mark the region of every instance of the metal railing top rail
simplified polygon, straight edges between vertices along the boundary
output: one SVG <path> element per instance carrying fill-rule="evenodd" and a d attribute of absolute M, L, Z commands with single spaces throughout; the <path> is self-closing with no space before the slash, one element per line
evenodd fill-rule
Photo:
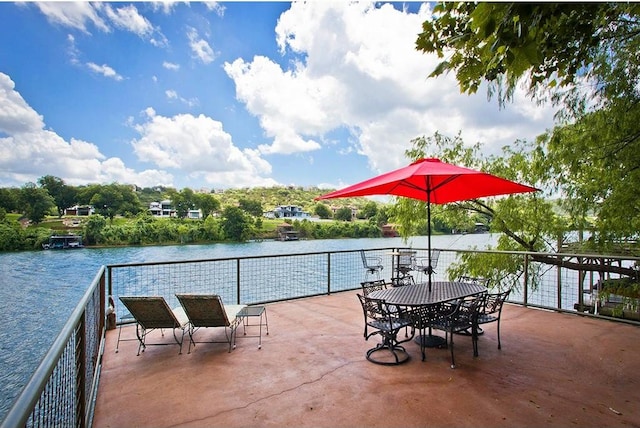
<path fill-rule="evenodd" d="M 297 256 L 302 256 L 326 254 L 351 253 L 357 253 L 362 250 L 333 250 L 331 251 L 301 252 L 299 253 L 274 254 L 243 256 L 239 256 L 218 258 L 196 259 L 180 260 L 153 262 L 139 262 L 133 263 L 111 264 L 107 265 L 108 268 L 114 268 L 138 266 L 159 265 L 165 265 L 189 263 L 196 263 L 218 261 L 226 261 L 242 259 L 256 259 L 273 258 Z M 408 247 L 384 247 L 380 248 L 374 248 L 366 249 L 367 252 L 384 251 L 388 251 L 395 250 L 399 248 L 410 248 Z M 412 248 L 417 250 L 418 248 Z"/>
<path fill-rule="evenodd" d="M 91 300 L 96 289 L 99 285 L 105 271 L 105 267 L 103 265 L 98 271 L 90 285 L 59 334 L 31 377 L 0 424 L 0 428 L 12 428 L 25 426 L 34 408 L 51 377 L 57 363 L 63 354 L 70 339 L 75 335 L 77 326 L 82 320 L 86 307 Z"/>
<path fill-rule="evenodd" d="M 218 261 L 226 261 L 242 259 L 253 259 L 274 258 L 292 256 L 299 256 L 325 254 L 352 253 L 358 252 L 362 250 L 334 250 L 332 251 L 324 251 L 278 254 L 273 254 L 216 258 L 180 260 L 153 262 L 139 262 L 133 263 L 111 264 L 107 265 L 108 268 L 130 267 L 135 266 L 166 265 Z M 640 262 L 640 256 L 618 255 L 599 254 L 542 252 L 503 250 L 461 249 L 452 248 L 448 249 L 440 248 L 432 248 L 432 250 L 439 250 L 443 252 L 485 253 L 530 256 L 567 257 L 594 259 L 608 259 L 631 260 Z M 365 249 L 366 252 L 385 251 L 390 251 L 404 249 L 427 252 L 429 250 L 425 247 L 396 247 L 386 247 Z"/>

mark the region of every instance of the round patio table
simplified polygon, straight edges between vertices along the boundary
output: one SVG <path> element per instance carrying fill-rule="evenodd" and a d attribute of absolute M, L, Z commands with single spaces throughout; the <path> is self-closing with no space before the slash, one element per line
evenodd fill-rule
<path fill-rule="evenodd" d="M 382 290 L 375 291 L 369 294 L 369 298 L 385 300 L 389 304 L 407 307 L 418 307 L 434 305 L 467 297 L 474 296 L 487 292 L 487 288 L 485 286 L 468 282 L 452 281 L 432 281 L 430 291 L 427 283 L 422 283 L 390 288 Z M 442 347 L 447 342 L 444 338 L 430 334 L 427 335 L 417 336 L 415 340 L 421 344 L 424 340 L 425 347 Z"/>

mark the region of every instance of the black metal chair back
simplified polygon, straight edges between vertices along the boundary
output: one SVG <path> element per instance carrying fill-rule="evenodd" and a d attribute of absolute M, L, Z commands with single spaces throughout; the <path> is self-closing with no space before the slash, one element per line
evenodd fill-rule
<path fill-rule="evenodd" d="M 377 346 L 368 350 L 366 356 L 368 360 L 377 364 L 390 365 L 395 365 L 400 364 L 408 360 L 409 356 L 405 349 L 399 344 L 411 340 L 413 334 L 400 342 L 397 338 L 398 331 L 412 325 L 411 319 L 403 312 L 394 306 L 387 304 L 384 300 L 374 299 L 358 294 L 357 295 L 363 310 L 365 324 L 374 330 L 364 336 L 367 341 L 372 335 L 380 335 L 382 340 Z M 378 358 L 378 352 L 388 350 L 387 356 L 391 356 L 391 360 Z"/>
<path fill-rule="evenodd" d="M 484 296 L 483 301 L 479 309 L 478 318 L 478 324 L 486 324 L 494 322 L 497 322 L 498 350 L 501 349 L 500 328 L 501 313 L 504 303 L 508 298 L 508 297 L 511 292 L 511 288 L 505 291 L 497 293 L 489 293 Z"/>
<path fill-rule="evenodd" d="M 454 347 L 454 333 L 458 332 L 471 330 L 474 357 L 478 356 L 478 320 L 480 308 L 484 301 L 485 294 L 462 299 L 455 302 L 446 304 L 442 307 L 441 317 L 432 324 L 432 327 L 446 332 L 446 340 L 450 348 L 451 354 L 451 368 L 455 368 Z"/>

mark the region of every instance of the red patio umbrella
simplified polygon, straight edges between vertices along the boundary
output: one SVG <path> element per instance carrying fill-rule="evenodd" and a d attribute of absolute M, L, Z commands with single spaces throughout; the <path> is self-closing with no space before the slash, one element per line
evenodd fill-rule
<path fill-rule="evenodd" d="M 485 197 L 538 191 L 538 189 L 483 172 L 442 162 L 435 158 L 424 158 L 416 161 L 407 166 L 318 197 L 315 199 L 323 199 L 378 195 L 391 195 L 411 198 L 426 201 L 427 205 L 429 280 L 429 292 L 431 289 L 431 216 L 430 207 L 431 203 L 442 204 Z"/>

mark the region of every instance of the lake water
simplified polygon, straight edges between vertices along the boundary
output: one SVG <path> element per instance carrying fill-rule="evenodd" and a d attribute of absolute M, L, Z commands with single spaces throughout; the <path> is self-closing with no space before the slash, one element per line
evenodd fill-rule
<path fill-rule="evenodd" d="M 0 421 L 48 350 L 101 266 L 112 264 L 237 257 L 282 254 L 413 246 L 427 249 L 427 237 L 414 237 L 405 242 L 400 238 L 383 238 L 307 240 L 285 242 L 269 241 L 233 244 L 108 248 L 59 251 L 41 251 L 10 253 L 0 253 L 0 311 L 3 321 L 3 332 L 0 336 Z M 485 248 L 496 243 L 497 236 L 489 234 L 432 236 L 432 248 L 453 249 Z"/>

